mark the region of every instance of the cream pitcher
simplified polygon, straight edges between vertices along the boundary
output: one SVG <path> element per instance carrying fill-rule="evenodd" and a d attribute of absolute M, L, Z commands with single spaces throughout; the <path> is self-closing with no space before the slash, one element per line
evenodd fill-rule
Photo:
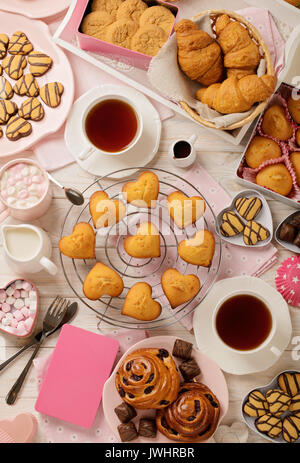
<path fill-rule="evenodd" d="M 45 231 L 38 227 L 27 224 L 21 224 L 19 225 L 3 225 L 2 229 L 3 247 L 8 265 L 17 273 L 36 273 L 42 270 L 45 270 L 52 275 L 56 274 L 58 269 L 54 263 L 49 258 L 51 257 L 52 249 L 51 243 L 49 238 Z"/>

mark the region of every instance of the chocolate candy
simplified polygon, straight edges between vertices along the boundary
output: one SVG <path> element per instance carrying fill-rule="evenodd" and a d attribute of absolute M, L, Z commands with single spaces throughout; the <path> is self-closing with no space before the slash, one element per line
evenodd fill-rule
<path fill-rule="evenodd" d="M 117 428 L 122 442 L 128 442 L 133 440 L 137 438 L 138 436 L 138 434 L 135 425 L 132 421 L 129 422 L 120 424 Z"/>
<path fill-rule="evenodd" d="M 193 344 L 187 342 L 180 339 L 176 339 L 172 352 L 173 356 L 186 360 L 187 360 L 191 359 L 191 355 L 193 347 Z"/>
<path fill-rule="evenodd" d="M 149 418 L 141 418 L 139 424 L 138 434 L 141 436 L 149 438 L 154 438 L 156 437 L 157 429 L 155 419 Z"/>
<path fill-rule="evenodd" d="M 299 231 L 294 241 L 293 240 L 293 244 L 297 246 L 298 247 L 300 247 L 300 231 Z"/>
<path fill-rule="evenodd" d="M 194 359 L 190 359 L 181 363 L 179 366 L 179 369 L 185 381 L 188 381 L 199 375 L 201 371 L 198 365 Z"/>
<path fill-rule="evenodd" d="M 136 410 L 130 405 L 125 402 L 123 402 L 114 409 L 115 412 L 119 419 L 122 423 L 127 423 L 137 415 Z"/>
<path fill-rule="evenodd" d="M 279 234 L 279 238 L 280 240 L 292 243 L 294 241 L 296 233 L 296 228 L 292 225 L 288 223 L 284 223 L 280 228 Z"/>
<path fill-rule="evenodd" d="M 222 235 L 226 237 L 230 237 L 235 236 L 239 234 L 243 231 L 245 227 L 243 223 L 234 211 L 230 211 L 223 213 L 222 219 L 222 223 L 220 227 L 220 231 Z"/>
<path fill-rule="evenodd" d="M 262 208 L 262 204 L 261 200 L 257 197 L 245 198 L 247 197 L 241 197 L 236 200 L 235 205 L 236 208 L 239 214 L 248 221 L 252 220 L 258 215 Z"/>
<path fill-rule="evenodd" d="M 291 221 L 290 222 L 291 225 L 297 228 L 300 228 L 300 213 L 296 213 L 293 217 Z"/>

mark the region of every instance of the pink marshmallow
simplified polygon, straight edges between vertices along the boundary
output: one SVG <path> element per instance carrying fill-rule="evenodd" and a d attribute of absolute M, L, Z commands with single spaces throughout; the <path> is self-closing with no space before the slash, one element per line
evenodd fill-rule
<path fill-rule="evenodd" d="M 21 294 L 19 290 L 15 290 L 13 294 L 13 297 L 17 298 L 16 299 L 20 298 Z"/>
<path fill-rule="evenodd" d="M 28 331 L 30 330 L 33 324 L 33 320 L 34 321 L 31 317 L 27 319 L 26 319 L 24 323 L 24 324 Z"/>
<path fill-rule="evenodd" d="M 20 173 L 16 173 L 14 177 L 16 181 L 18 181 L 22 180 L 23 177 L 22 176 Z"/>
<path fill-rule="evenodd" d="M 28 317 L 30 315 L 30 311 L 25 307 L 24 306 L 21 310 L 21 313 L 25 316 L 23 317 Z"/>
<path fill-rule="evenodd" d="M 7 303 L 3 303 L 2 306 L 2 311 L 6 313 L 10 312 L 11 309 L 9 304 Z"/>
<path fill-rule="evenodd" d="M 20 331 L 25 329 L 24 323 L 23 321 L 19 321 L 17 325 L 17 329 Z"/>
<path fill-rule="evenodd" d="M 24 317 L 21 311 L 17 310 L 14 312 L 14 316 L 16 320 L 20 322 L 20 321 L 24 319 Z"/>
<path fill-rule="evenodd" d="M 7 180 L 7 184 L 10 186 L 14 186 L 16 182 L 15 177 L 11 177 Z"/>
<path fill-rule="evenodd" d="M 29 195 L 27 190 L 23 189 L 24 190 L 20 190 L 17 196 L 20 199 L 26 199 L 28 196 Z"/>
<path fill-rule="evenodd" d="M 5 317 L 5 313 L 2 311 L 0 311 L 0 319 L 1 321 L 3 317 L 4 318 Z"/>
<path fill-rule="evenodd" d="M 38 184 L 42 183 L 43 179 L 40 175 L 34 175 L 32 178 L 32 182 L 36 184 Z"/>
<path fill-rule="evenodd" d="M 22 286 L 24 290 L 29 291 L 33 288 L 32 287 L 30 283 L 26 281 L 24 281 L 23 286 Z"/>
<path fill-rule="evenodd" d="M 23 180 L 23 182 L 26 184 L 24 185 L 30 186 L 32 183 L 32 179 L 29 177 L 25 177 Z"/>
<path fill-rule="evenodd" d="M 18 322 L 15 318 L 11 320 L 11 327 L 16 328 L 18 326 Z"/>

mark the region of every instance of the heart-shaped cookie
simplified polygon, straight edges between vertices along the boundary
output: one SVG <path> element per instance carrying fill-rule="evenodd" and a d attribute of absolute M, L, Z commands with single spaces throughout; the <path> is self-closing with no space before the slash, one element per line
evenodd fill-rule
<path fill-rule="evenodd" d="M 142 321 L 151 321 L 155 319 L 160 316 L 161 310 L 161 305 L 156 301 L 152 299 L 152 289 L 150 285 L 144 282 L 140 282 L 133 285 L 126 296 L 122 310 L 122 314 Z"/>
<path fill-rule="evenodd" d="M 34 76 L 30 73 L 26 74 L 25 74 L 19 79 L 18 79 L 13 88 L 14 92 L 19 95 L 22 96 L 34 97 L 38 96 L 39 92 L 39 87 L 37 82 Z"/>
<path fill-rule="evenodd" d="M 122 201 L 118 200 L 111 200 L 106 192 L 102 191 L 96 191 L 91 197 L 89 203 L 89 208 L 90 212 L 93 222 L 95 228 L 99 228 L 111 226 L 120 221 L 125 216 L 126 212 L 126 207 Z"/>
<path fill-rule="evenodd" d="M 33 50 L 33 46 L 24 32 L 20 31 L 16 31 L 10 38 L 8 45 L 8 52 L 12 55 L 26 55 Z"/>
<path fill-rule="evenodd" d="M 6 124 L 10 118 L 10 117 L 16 113 L 18 109 L 17 105 L 13 101 L 2 99 L 0 99 L 0 124 Z"/>
<path fill-rule="evenodd" d="M 244 230 L 245 226 L 241 220 L 238 216 L 234 211 L 226 211 L 222 216 L 222 221 L 220 227 L 220 231 L 222 235 L 226 237 L 230 237 L 235 236 L 239 234 Z"/>
<path fill-rule="evenodd" d="M 183 260 L 191 264 L 199 266 L 208 267 L 210 266 L 214 255 L 215 249 L 215 240 L 213 235 L 210 231 L 206 230 L 199 230 L 192 239 L 186 240 L 181 241 L 178 246 L 178 253 Z"/>
<path fill-rule="evenodd" d="M 3 67 L 6 72 L 12 79 L 17 80 L 23 75 L 23 71 L 27 64 L 27 60 L 26 60 L 25 56 L 19 55 L 7 55 L 2 62 Z"/>
<path fill-rule="evenodd" d="M 201 286 L 199 278 L 195 275 L 192 274 L 188 275 L 183 275 L 176 269 L 172 268 L 165 271 L 162 275 L 161 282 L 163 290 L 166 296 L 169 301 L 172 308 L 175 308 L 189 301 L 195 297 L 200 290 Z"/>
<path fill-rule="evenodd" d="M 61 101 L 61 95 L 63 94 L 64 90 L 64 89 L 63 85 L 59 82 L 52 82 L 47 84 L 46 84 L 40 88 L 40 96 L 44 103 L 49 106 L 54 108 L 55 107 L 59 106 L 59 105 Z"/>
<path fill-rule="evenodd" d="M 248 221 L 252 220 L 258 215 L 262 208 L 262 202 L 258 197 L 254 196 L 249 198 L 247 197 L 243 197 L 241 196 L 236 200 L 235 205 L 237 211 L 240 215 L 242 217 L 246 220 Z"/>
<path fill-rule="evenodd" d="M 29 443 L 33 442 L 37 431 L 37 420 L 33 414 L 27 413 L 22 413 L 11 419 L 0 420 L 0 443 Z"/>
<path fill-rule="evenodd" d="M 83 287 L 83 291 L 86 297 L 91 300 L 95 300 L 100 299 L 104 295 L 114 297 L 118 297 L 122 293 L 124 286 L 123 280 L 118 273 L 109 267 L 99 262 L 90 270 L 84 282 Z"/>
<path fill-rule="evenodd" d="M 156 174 L 152 172 L 144 172 L 139 175 L 138 179 L 134 182 L 129 182 L 124 185 L 122 191 L 124 197 L 127 202 L 132 204 L 137 207 L 151 208 L 155 208 L 159 192 L 159 180 Z"/>
<path fill-rule="evenodd" d="M 267 239 L 270 235 L 270 233 L 267 229 L 257 222 L 253 221 L 249 221 L 246 226 L 244 230 L 244 243 L 249 246 L 253 246 L 257 244 L 259 241 L 263 241 Z"/>
<path fill-rule="evenodd" d="M 189 197 L 182 193 L 177 191 L 176 191 L 167 196 L 167 205 L 170 215 L 172 219 L 179 228 L 184 228 L 196 222 L 204 213 L 206 209 L 206 205 L 204 200 L 198 196 Z"/>
<path fill-rule="evenodd" d="M 2 59 L 6 56 L 8 44 L 9 43 L 9 39 L 7 35 L 5 34 L 0 34 L 0 59 Z"/>
<path fill-rule="evenodd" d="M 9 120 L 7 124 L 6 135 L 8 139 L 12 141 L 16 141 L 20 139 L 21 138 L 28 136 L 32 131 L 32 127 L 30 123 L 17 115 L 13 115 Z"/>
<path fill-rule="evenodd" d="M 3 99 L 7 100 L 12 98 L 13 94 L 14 94 L 13 89 L 10 83 L 4 76 L 0 77 L 0 98 Z"/>
<path fill-rule="evenodd" d="M 18 111 L 19 116 L 25 119 L 30 119 L 34 121 L 40 121 L 44 116 L 44 110 L 42 105 L 38 99 L 34 97 L 31 97 L 22 102 L 22 103 Z"/>
<path fill-rule="evenodd" d="M 127 237 L 124 242 L 124 248 L 127 253 L 131 256 L 135 258 L 156 258 L 160 256 L 160 237 L 159 232 L 155 225 L 150 222 L 141 223 L 138 227 L 136 235 Z"/>
<path fill-rule="evenodd" d="M 243 407 L 243 412 L 249 416 L 252 417 L 257 418 L 264 415 L 264 414 L 268 413 L 269 409 L 269 405 L 264 395 L 261 391 L 257 390 L 252 390 L 248 397 L 248 398 Z"/>
<path fill-rule="evenodd" d="M 81 222 L 74 226 L 72 234 L 64 237 L 60 239 L 59 244 L 59 248 L 62 254 L 68 257 L 75 259 L 93 259 L 95 256 L 95 234 L 92 226 L 89 223 Z"/>
<path fill-rule="evenodd" d="M 52 60 L 49 56 L 42 52 L 35 51 L 31 51 L 28 56 L 28 60 L 30 73 L 37 77 L 39 77 L 43 75 L 51 68 L 52 64 Z"/>

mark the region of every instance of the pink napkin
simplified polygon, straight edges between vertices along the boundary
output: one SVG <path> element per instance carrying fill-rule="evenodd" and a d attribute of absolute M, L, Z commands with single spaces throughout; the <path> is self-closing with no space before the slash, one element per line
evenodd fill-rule
<path fill-rule="evenodd" d="M 93 425 L 90 429 L 85 429 L 79 426 L 71 424 L 49 416 L 41 414 L 41 421 L 44 433 L 48 442 L 55 443 L 112 443 L 121 441 L 112 432 L 106 422 L 101 403 Z M 149 334 L 145 331 L 133 331 L 121 329 L 110 332 L 109 337 L 117 339 L 120 345 L 120 348 L 116 359 L 116 363 L 129 347 L 144 339 Z M 38 389 L 40 389 L 42 382 L 50 361 L 51 354 L 41 358 L 34 360 L 34 366 L 36 370 Z"/>

